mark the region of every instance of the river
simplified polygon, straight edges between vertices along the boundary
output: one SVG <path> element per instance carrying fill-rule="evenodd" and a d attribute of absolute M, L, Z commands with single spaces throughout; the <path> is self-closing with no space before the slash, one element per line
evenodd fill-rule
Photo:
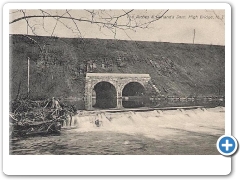
<path fill-rule="evenodd" d="M 225 118 L 225 107 L 216 107 L 214 108 L 201 108 L 189 110 L 156 110 L 141 112 L 127 111 L 129 112 L 117 112 L 113 113 L 109 112 L 81 113 L 73 117 L 74 125 L 71 127 L 67 126 L 63 127 L 61 133 L 57 135 L 52 135 L 28 137 L 23 137 L 15 138 L 10 140 L 10 154 L 15 155 L 45 155 L 49 154 L 54 155 L 138 155 L 187 155 L 218 154 L 215 143 L 220 136 L 224 134 Z M 94 123 L 97 118 L 102 125 L 98 128 Z"/>

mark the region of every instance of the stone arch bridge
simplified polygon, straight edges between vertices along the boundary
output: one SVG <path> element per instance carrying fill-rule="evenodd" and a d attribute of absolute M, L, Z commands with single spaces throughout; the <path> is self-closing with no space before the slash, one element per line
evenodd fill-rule
<path fill-rule="evenodd" d="M 142 96 L 145 94 L 146 88 L 150 79 L 149 74 L 124 74 L 118 73 L 120 74 L 112 73 L 86 73 L 85 90 L 85 109 L 90 110 L 95 107 L 106 108 L 115 108 L 119 109 L 123 108 L 123 97 L 128 96 Z"/>

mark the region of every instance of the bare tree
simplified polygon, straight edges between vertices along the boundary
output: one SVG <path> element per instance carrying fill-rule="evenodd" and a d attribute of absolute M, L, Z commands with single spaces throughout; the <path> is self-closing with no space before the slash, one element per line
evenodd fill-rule
<path fill-rule="evenodd" d="M 9 16 L 10 14 L 10 19 L 9 23 L 10 27 L 17 23 L 26 23 L 26 33 L 22 35 L 36 45 L 40 51 L 36 62 L 36 66 L 38 69 L 39 77 L 43 78 L 43 81 L 47 81 L 45 75 L 47 74 L 45 70 L 49 63 L 54 63 L 49 60 L 47 49 L 47 42 L 43 41 L 39 41 L 35 36 L 49 36 L 53 38 L 57 38 L 59 28 L 65 28 L 64 32 L 72 33 L 66 36 L 73 36 L 79 39 L 83 44 L 82 48 L 85 49 L 84 41 L 85 35 L 83 29 L 84 26 L 88 25 L 92 28 L 97 30 L 97 32 L 104 34 L 106 33 L 111 34 L 113 38 L 117 39 L 117 34 L 121 32 L 126 35 L 130 40 L 132 38 L 127 34 L 130 32 L 135 32 L 139 29 L 144 29 L 151 28 L 151 24 L 161 19 L 169 10 L 163 10 L 155 11 L 157 13 L 149 18 L 150 15 L 146 16 L 148 10 L 141 10 L 141 13 L 137 10 L 130 9 L 126 10 L 91 10 L 87 9 L 83 10 L 73 10 L 69 9 L 61 10 L 52 10 L 40 9 L 36 10 L 26 9 L 19 9 L 17 10 L 11 10 Z M 60 66 L 64 69 L 65 67 L 68 68 L 69 74 L 75 65 L 71 65 L 71 62 L 67 62 L 65 66 Z M 55 68 L 60 67 L 55 64 L 52 64 L 51 67 Z M 19 89 L 22 87 L 20 81 L 19 84 Z M 62 63 L 59 59 L 58 63 Z M 59 40 L 64 41 L 63 38 Z M 71 52 L 68 54 L 72 56 Z M 20 91 L 16 94 L 20 94 Z"/>
<path fill-rule="evenodd" d="M 93 25 L 97 25 L 100 32 L 103 28 L 110 30 L 115 38 L 118 30 L 124 31 L 126 34 L 128 30 L 135 31 L 138 29 L 142 29 L 149 28 L 150 24 L 162 18 L 166 14 L 168 10 L 162 10 L 156 15 L 152 18 L 144 18 L 140 16 L 136 16 L 134 9 L 128 10 L 83 10 L 57 10 L 59 11 L 51 10 L 46 10 L 40 9 L 38 10 L 15 10 L 11 12 L 11 15 L 14 14 L 14 16 L 9 23 L 10 25 L 20 21 L 26 21 L 27 26 L 30 30 L 31 34 L 35 35 L 39 35 L 36 31 L 41 27 L 46 32 L 52 36 L 53 36 L 57 26 L 60 24 L 64 26 L 66 29 L 70 30 L 79 37 L 83 37 L 81 30 L 81 25 L 84 23 L 89 23 Z M 54 25 L 51 31 L 47 30 L 45 21 L 50 18 L 54 24 Z M 69 23 L 70 20 L 73 23 Z"/>
<path fill-rule="evenodd" d="M 69 31 L 78 38 L 84 43 L 84 35 L 81 30 L 86 24 L 90 24 L 91 28 L 98 28 L 98 32 L 103 34 L 109 30 L 111 35 L 112 33 L 114 40 L 118 32 L 124 32 L 128 38 L 132 40 L 128 33 L 130 31 L 136 32 L 139 29 L 143 29 L 150 28 L 151 24 L 160 19 L 169 11 L 167 10 L 159 10 L 153 17 L 152 13 L 150 18 L 146 16 L 147 10 L 106 10 L 73 10 L 69 9 L 63 10 L 44 10 L 46 9 L 30 10 L 19 9 L 17 10 L 10 10 L 10 20 L 9 24 L 10 26 L 21 21 L 25 21 L 26 25 L 26 34 L 21 34 L 27 38 L 33 43 L 37 45 L 40 51 L 40 56 L 42 60 L 45 55 L 45 47 L 48 45 L 44 42 L 39 43 L 33 35 L 37 36 L 46 35 L 52 37 L 57 37 L 57 27 L 60 26 L 65 28 L 66 32 Z M 51 24 L 49 27 L 49 22 Z"/>

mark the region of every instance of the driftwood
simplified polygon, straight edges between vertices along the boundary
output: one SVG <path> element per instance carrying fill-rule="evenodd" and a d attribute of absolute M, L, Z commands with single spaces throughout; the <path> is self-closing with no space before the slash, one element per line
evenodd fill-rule
<path fill-rule="evenodd" d="M 70 120 L 70 124 L 71 126 L 72 116 L 76 111 L 74 107 L 70 106 L 66 106 L 65 104 L 61 104 L 61 109 L 51 108 L 51 101 L 47 100 L 48 101 L 39 101 L 20 100 L 11 102 L 10 107 L 11 107 L 9 115 L 10 129 L 10 136 L 16 136 L 33 135 L 37 134 L 60 133 L 64 121 Z"/>

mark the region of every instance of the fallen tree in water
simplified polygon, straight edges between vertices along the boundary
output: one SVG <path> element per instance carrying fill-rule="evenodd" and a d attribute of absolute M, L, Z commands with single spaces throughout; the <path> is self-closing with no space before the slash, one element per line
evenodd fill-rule
<path fill-rule="evenodd" d="M 42 101 L 20 100 L 15 100 L 10 103 L 10 111 L 9 115 L 10 125 L 10 136 L 18 136 L 31 135 L 40 134 L 59 133 L 64 122 L 68 122 L 68 124 L 72 125 L 72 117 L 76 112 L 76 108 L 73 106 L 69 106 L 58 102 L 60 101 L 54 100 L 60 104 L 58 108 L 53 105 L 53 101 L 49 100 Z"/>

